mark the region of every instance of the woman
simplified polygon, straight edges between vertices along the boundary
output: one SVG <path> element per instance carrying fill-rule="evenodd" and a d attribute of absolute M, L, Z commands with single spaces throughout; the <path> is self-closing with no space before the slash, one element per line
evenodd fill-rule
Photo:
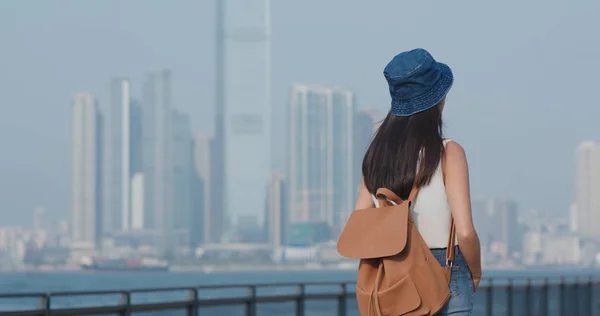
<path fill-rule="evenodd" d="M 388 188 L 406 200 L 414 183 L 419 187 L 419 192 L 410 209 L 419 231 L 441 265 L 445 266 L 445 251 L 451 216 L 454 218 L 457 238 L 457 247 L 450 284 L 451 297 L 439 315 L 469 315 L 473 308 L 473 297 L 482 276 L 479 239 L 472 222 L 470 201 L 468 168 L 464 150 L 457 142 L 442 138 L 442 114 L 447 94 L 453 84 L 453 74 L 447 65 L 436 62 L 428 52 L 422 48 L 398 54 L 386 67 L 384 72 L 392 99 L 391 110 L 376 133 L 365 155 L 362 168 L 363 178 L 356 203 L 355 209 L 364 209 L 378 206 L 373 194 L 379 188 Z"/>

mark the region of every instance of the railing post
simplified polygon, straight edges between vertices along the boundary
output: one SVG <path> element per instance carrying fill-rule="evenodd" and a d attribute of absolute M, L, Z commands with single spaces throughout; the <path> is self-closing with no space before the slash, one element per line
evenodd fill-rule
<path fill-rule="evenodd" d="M 37 309 L 39 310 L 43 310 L 44 311 L 44 315 L 49 315 L 50 313 L 50 294 L 46 294 L 44 295 L 39 297 L 37 305 Z"/>
<path fill-rule="evenodd" d="M 560 294 L 559 298 L 560 302 L 560 315 L 563 316 L 567 316 L 566 311 L 567 311 L 566 304 L 566 282 L 564 277 L 561 277 L 560 280 L 559 288 Z"/>
<path fill-rule="evenodd" d="M 507 310 L 506 315 L 508 316 L 512 316 L 513 308 L 513 290 L 512 283 L 513 283 L 511 278 L 508 278 L 508 282 L 506 292 L 506 306 Z"/>
<path fill-rule="evenodd" d="M 193 288 L 195 289 L 190 289 L 188 292 L 188 300 L 190 303 L 187 308 L 187 316 L 198 316 L 198 293 L 197 289 Z"/>
<path fill-rule="evenodd" d="M 121 316 L 130 316 L 131 314 L 131 308 L 130 310 L 131 304 L 131 296 L 129 292 L 122 292 L 120 296 L 119 303 L 122 307 L 122 311 L 118 314 Z"/>
<path fill-rule="evenodd" d="M 541 297 L 540 301 L 541 301 L 540 311 L 539 315 L 548 315 L 548 278 L 544 278 L 541 291 Z"/>
<path fill-rule="evenodd" d="M 304 316 L 305 287 L 303 284 L 299 284 L 296 288 L 296 316 Z"/>
<path fill-rule="evenodd" d="M 579 288 L 580 277 L 576 276 L 574 285 L 573 286 L 572 291 L 572 295 L 570 295 L 573 299 L 572 298 L 573 310 L 573 314 L 571 315 L 580 315 L 580 304 L 581 300 L 579 296 L 580 293 Z"/>
<path fill-rule="evenodd" d="M 488 286 L 486 294 L 487 294 L 486 303 L 486 315 L 489 316 L 493 316 L 493 279 L 489 277 L 488 282 Z"/>
<path fill-rule="evenodd" d="M 586 304 L 585 304 L 589 310 L 586 314 L 587 315 L 594 315 L 595 310 L 594 305 L 594 285 L 593 276 L 589 276 L 587 287 L 587 298 L 588 300 Z"/>
<path fill-rule="evenodd" d="M 346 316 L 346 315 L 347 303 L 346 305 L 347 298 L 346 283 L 341 283 L 340 286 L 338 300 L 338 316 Z"/>
<path fill-rule="evenodd" d="M 531 288 L 532 284 L 531 283 L 531 278 L 527 278 L 525 288 L 525 314 L 528 315 L 533 315 L 532 304 L 531 299 L 532 301 Z"/>
<path fill-rule="evenodd" d="M 248 297 L 246 303 L 246 311 L 245 315 L 248 316 L 256 316 L 256 288 L 255 286 L 251 286 L 247 288 L 247 295 Z"/>

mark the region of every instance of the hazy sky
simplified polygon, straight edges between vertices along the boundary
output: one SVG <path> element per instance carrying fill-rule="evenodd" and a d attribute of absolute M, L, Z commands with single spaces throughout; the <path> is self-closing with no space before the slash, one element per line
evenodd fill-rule
<path fill-rule="evenodd" d="M 283 170 L 285 144 L 283 119 L 288 105 L 290 85 L 293 81 L 344 84 L 357 92 L 358 107 L 374 107 L 382 115 L 389 109 L 389 96 L 381 70 L 396 53 L 417 47 L 427 48 L 435 58 L 451 65 L 455 75 L 455 84 L 448 98 L 445 115 L 447 136 L 457 140 L 465 147 L 470 165 L 473 197 L 504 197 L 516 199 L 523 208 L 565 214 L 574 197 L 574 152 L 578 141 L 599 138 L 599 127 L 600 43 L 598 39 L 600 3 L 593 1 L 458 1 L 338 0 L 272 0 L 272 47 L 275 169 Z M 195 132 L 212 132 L 214 121 L 214 0 L 40 0 L 36 1 L 2 0 L 0 4 L 0 216 L 0 225 L 30 224 L 34 206 L 43 204 L 52 218 L 67 218 L 69 206 L 69 176 L 70 110 L 73 93 L 84 90 L 94 93 L 104 103 L 108 80 L 115 76 L 130 76 L 137 96 L 142 75 L 147 71 L 170 68 L 173 76 L 173 105 L 191 115 Z"/>

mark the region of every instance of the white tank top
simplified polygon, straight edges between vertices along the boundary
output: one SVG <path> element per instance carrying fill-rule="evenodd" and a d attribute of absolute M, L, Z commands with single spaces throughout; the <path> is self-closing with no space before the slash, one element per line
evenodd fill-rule
<path fill-rule="evenodd" d="M 420 188 L 414 201 L 411 206 L 411 212 L 417 228 L 424 239 L 429 248 L 446 248 L 449 234 L 451 213 L 447 198 L 443 177 L 441 161 L 438 166 L 428 185 Z M 372 196 L 375 206 L 379 208 L 379 204 L 375 196 Z M 446 139 L 444 142 L 444 146 L 452 140 Z"/>

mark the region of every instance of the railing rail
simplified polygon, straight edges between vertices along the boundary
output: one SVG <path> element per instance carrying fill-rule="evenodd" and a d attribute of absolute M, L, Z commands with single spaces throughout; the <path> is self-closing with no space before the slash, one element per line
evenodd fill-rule
<path fill-rule="evenodd" d="M 331 315 L 347 316 L 352 308 L 357 315 L 356 306 L 348 307 L 348 300 L 354 298 L 356 292 L 348 290 L 355 287 L 355 281 L 341 282 L 273 283 L 251 284 L 233 284 L 205 285 L 193 287 L 153 288 L 86 291 L 72 291 L 48 293 L 0 293 L 0 310 L 4 299 L 37 299 L 37 306 L 28 310 L 10 311 L 0 311 L 0 316 L 70 315 L 68 316 L 117 314 L 128 316 L 135 312 L 163 311 L 176 309 L 185 310 L 187 316 L 198 316 L 200 307 L 230 306 L 235 305 L 244 306 L 244 316 L 257 316 L 257 304 L 290 302 L 295 304 L 294 316 L 305 316 L 305 301 L 322 300 L 332 300 L 337 301 L 336 307 L 337 311 Z M 550 306 L 551 301 L 558 304 L 559 315 L 596 315 L 597 309 L 594 289 L 600 285 L 600 280 L 587 275 L 585 278 L 579 277 L 553 279 L 549 278 L 509 278 L 487 279 L 482 281 L 477 296 L 483 299 L 483 305 L 480 313 L 489 316 L 498 314 L 495 305 L 501 305 L 502 315 L 549 315 Z M 113 295 L 119 298 L 111 305 L 74 307 L 54 306 L 53 302 L 58 299 L 107 295 Z M 157 302 L 132 302 L 132 295 L 147 293 L 168 293 L 183 292 L 188 293 L 179 299 Z M 245 289 L 246 295 L 242 296 L 215 298 L 200 298 L 199 293 L 219 289 Z M 269 295 L 257 295 L 258 289 L 292 287 L 296 290 L 289 294 Z M 308 286 L 328 286 L 338 290 L 325 293 L 313 293 L 305 291 Z M 515 294 L 518 290 L 523 302 L 515 311 Z M 504 293 L 504 301 L 499 301 L 493 295 L 499 292 Z M 550 290 L 557 291 L 555 299 L 550 299 Z"/>

